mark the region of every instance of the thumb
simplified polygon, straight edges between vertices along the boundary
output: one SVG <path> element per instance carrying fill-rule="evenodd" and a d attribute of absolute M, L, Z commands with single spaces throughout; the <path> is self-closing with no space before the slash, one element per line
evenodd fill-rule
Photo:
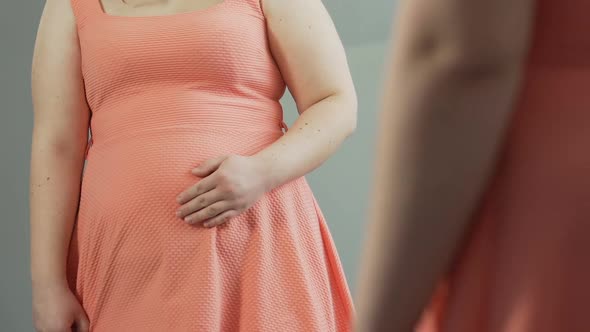
<path fill-rule="evenodd" d="M 202 163 L 197 167 L 192 170 L 192 174 L 202 177 L 204 177 L 209 175 L 216 171 L 222 163 L 226 160 L 228 156 L 222 156 L 212 159 L 210 159 Z"/>
<path fill-rule="evenodd" d="M 89 320 L 86 314 L 83 309 L 80 309 L 78 313 L 77 314 L 75 321 L 75 332 L 89 332 L 90 324 Z"/>

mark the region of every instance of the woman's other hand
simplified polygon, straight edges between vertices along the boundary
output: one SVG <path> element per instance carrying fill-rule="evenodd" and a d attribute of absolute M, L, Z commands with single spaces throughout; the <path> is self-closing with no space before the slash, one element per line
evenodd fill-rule
<path fill-rule="evenodd" d="M 89 321 L 86 314 L 81 305 L 70 289 L 66 286 L 53 286 L 33 289 L 33 315 L 34 325 L 37 332 L 89 332 Z"/>

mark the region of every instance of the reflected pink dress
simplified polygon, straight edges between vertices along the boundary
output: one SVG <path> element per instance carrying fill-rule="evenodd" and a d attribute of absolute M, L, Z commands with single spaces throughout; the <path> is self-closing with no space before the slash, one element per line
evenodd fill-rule
<path fill-rule="evenodd" d="M 538 0 L 532 49 L 528 62 L 524 84 L 506 145 L 494 179 L 463 250 L 422 321 L 419 332 L 590 332 L 590 0 L 557 1 L 553 0 Z"/>

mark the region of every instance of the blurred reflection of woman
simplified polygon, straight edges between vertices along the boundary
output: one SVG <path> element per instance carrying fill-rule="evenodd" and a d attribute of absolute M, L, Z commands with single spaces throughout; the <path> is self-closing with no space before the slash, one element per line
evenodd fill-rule
<path fill-rule="evenodd" d="M 373 225 L 359 299 L 360 331 L 474 332 L 590 332 L 586 302 L 590 297 L 588 253 L 590 249 L 590 155 L 588 151 L 590 120 L 590 38 L 587 32 L 590 3 L 586 1 L 519 0 L 415 1 L 402 2 L 380 132 L 378 167 L 373 209 Z"/>

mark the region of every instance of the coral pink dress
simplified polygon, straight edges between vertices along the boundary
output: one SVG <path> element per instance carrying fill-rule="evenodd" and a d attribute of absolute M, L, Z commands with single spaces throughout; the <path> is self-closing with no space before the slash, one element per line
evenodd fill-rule
<path fill-rule="evenodd" d="M 266 194 L 250 209 L 223 226 L 211 229 L 186 224 L 175 216 L 177 195 L 199 180 L 189 171 L 205 160 L 227 154 L 251 155 L 271 144 L 283 135 L 282 109 L 279 101 L 285 90 L 285 84 L 269 50 L 264 14 L 258 0 L 228 0 L 203 10 L 165 16 L 137 17 L 113 16 L 105 13 L 98 0 L 72 0 L 81 50 L 82 68 L 87 100 L 92 112 L 91 125 L 93 143 L 88 151 L 79 211 L 70 252 L 69 273 L 71 285 L 90 318 L 92 332 L 237 331 L 260 332 L 308 332 L 349 331 L 353 310 L 349 292 L 339 259 L 324 218 L 305 179 L 301 177 Z"/>
<path fill-rule="evenodd" d="M 506 145 L 494 179 L 475 221 L 474 228 L 445 285 L 422 320 L 421 332 L 590 332 L 589 308 L 590 294 L 590 91 L 590 2 L 585 0 L 556 1 L 552 0 L 538 0 L 532 48 L 526 69 L 525 79 Z"/>

